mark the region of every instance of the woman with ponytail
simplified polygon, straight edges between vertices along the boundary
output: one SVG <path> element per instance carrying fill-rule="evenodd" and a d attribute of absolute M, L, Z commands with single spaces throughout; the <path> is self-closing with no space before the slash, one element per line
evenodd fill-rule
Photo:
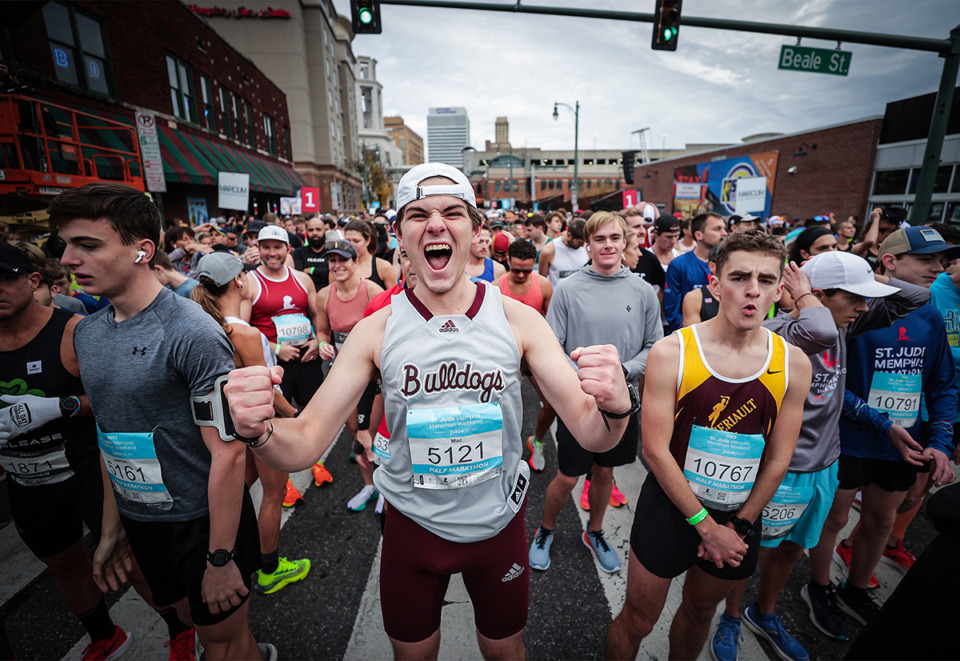
<path fill-rule="evenodd" d="M 226 252 L 215 252 L 203 256 L 199 261 L 194 276 L 201 283 L 192 290 L 191 297 L 223 327 L 234 347 L 237 368 L 255 365 L 276 366 L 276 358 L 265 338 L 260 332 L 241 319 L 241 305 L 249 299 L 250 293 L 242 263 L 236 256 Z M 301 580 L 310 572 L 310 559 L 290 560 L 278 555 L 281 510 L 289 475 L 265 464 L 247 450 L 246 481 L 249 488 L 259 477 L 263 491 L 258 520 L 262 561 L 253 589 L 266 594 L 276 592 L 289 583 Z M 279 392 L 274 396 L 274 406 L 279 417 L 294 417 L 295 411 Z"/>

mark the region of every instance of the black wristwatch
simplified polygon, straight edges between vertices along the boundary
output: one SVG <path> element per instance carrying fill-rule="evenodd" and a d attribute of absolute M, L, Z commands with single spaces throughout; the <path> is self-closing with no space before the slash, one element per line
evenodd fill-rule
<path fill-rule="evenodd" d="M 223 567 L 233 560 L 235 553 L 235 549 L 230 551 L 222 548 L 209 552 L 208 550 L 206 557 L 207 561 L 214 567 Z"/>
<path fill-rule="evenodd" d="M 631 408 L 627 411 L 623 413 L 614 413 L 600 409 L 601 414 L 605 417 L 615 419 L 621 419 L 626 418 L 634 414 L 640 410 L 640 399 L 635 387 L 629 382 L 627 382 L 627 386 L 631 403 Z"/>
<path fill-rule="evenodd" d="M 735 532 L 742 537 L 747 537 L 753 534 L 754 523 L 748 520 L 738 517 L 734 514 L 727 520 L 731 523 L 733 523 Z"/>
<path fill-rule="evenodd" d="M 59 407 L 62 418 L 70 418 L 75 417 L 79 413 L 81 406 L 79 398 L 75 396 L 67 396 L 59 399 Z"/>

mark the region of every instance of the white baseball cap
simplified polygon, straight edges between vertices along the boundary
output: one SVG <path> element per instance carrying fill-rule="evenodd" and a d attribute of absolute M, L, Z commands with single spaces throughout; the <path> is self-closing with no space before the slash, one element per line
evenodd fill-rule
<path fill-rule="evenodd" d="M 429 195 L 448 195 L 462 199 L 476 209 L 476 198 L 474 189 L 465 175 L 459 170 L 449 165 L 442 163 L 425 163 L 411 168 L 399 181 L 397 193 L 397 210 L 401 210 L 408 203 Z M 419 186 L 420 182 L 435 176 L 445 177 L 454 181 L 455 185 L 432 185 L 423 187 Z"/>
<path fill-rule="evenodd" d="M 277 240 L 289 244 L 289 237 L 287 232 L 285 229 L 275 225 L 268 224 L 261 229 L 258 234 L 258 242 L 266 240 Z"/>
<path fill-rule="evenodd" d="M 818 254 L 806 262 L 801 268 L 808 277 L 813 288 L 822 289 L 838 289 L 869 298 L 884 297 L 899 292 L 899 288 L 884 284 L 875 280 L 873 271 L 868 262 L 860 257 L 848 252 L 831 251 Z"/>

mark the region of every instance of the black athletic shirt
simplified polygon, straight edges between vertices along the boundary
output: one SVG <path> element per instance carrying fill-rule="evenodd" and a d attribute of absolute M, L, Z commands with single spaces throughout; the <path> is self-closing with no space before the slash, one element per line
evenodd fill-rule
<path fill-rule="evenodd" d="M 318 291 L 329 284 L 329 268 L 325 253 L 318 253 L 308 246 L 303 246 L 292 251 L 291 253 L 294 263 L 294 269 L 305 272 L 310 275 L 317 290 Z"/>
<path fill-rule="evenodd" d="M 654 286 L 658 286 L 662 289 L 665 284 L 665 272 L 659 260 L 653 252 L 644 248 L 640 248 L 641 254 L 637 267 L 632 270 L 641 276 L 645 281 Z"/>
<path fill-rule="evenodd" d="M 11 481 L 26 486 L 43 486 L 61 481 L 69 474 L 93 469 L 98 471 L 98 448 L 94 420 L 90 417 L 78 417 L 71 419 L 57 419 L 27 433 L 13 438 L 0 449 L 5 462 L 12 461 L 25 465 L 23 478 L 11 473 Z M 0 351 L 0 391 L 5 394 L 50 397 L 81 396 L 84 392 L 80 378 L 68 372 L 61 362 L 61 343 L 66 325 L 75 313 L 55 308 L 50 319 L 34 338 L 21 348 L 10 351 Z M 53 456 L 64 453 L 69 466 L 60 465 Z M 45 470 L 44 462 L 50 462 Z"/>

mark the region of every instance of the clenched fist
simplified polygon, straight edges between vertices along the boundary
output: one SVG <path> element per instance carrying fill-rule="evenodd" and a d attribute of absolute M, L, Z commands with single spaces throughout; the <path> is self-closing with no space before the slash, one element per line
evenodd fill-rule
<path fill-rule="evenodd" d="M 233 422 L 237 434 L 246 438 L 259 438 L 266 430 L 266 421 L 274 417 L 273 399 L 275 391 L 274 386 L 281 383 L 283 371 L 279 366 L 268 368 L 264 366 L 254 366 L 231 371 L 224 389 Z"/>
<path fill-rule="evenodd" d="M 570 353 L 571 359 L 577 363 L 581 388 L 583 392 L 594 397 L 599 408 L 612 413 L 625 413 L 632 407 L 618 351 L 613 345 L 596 345 L 598 346 L 579 347 Z"/>

